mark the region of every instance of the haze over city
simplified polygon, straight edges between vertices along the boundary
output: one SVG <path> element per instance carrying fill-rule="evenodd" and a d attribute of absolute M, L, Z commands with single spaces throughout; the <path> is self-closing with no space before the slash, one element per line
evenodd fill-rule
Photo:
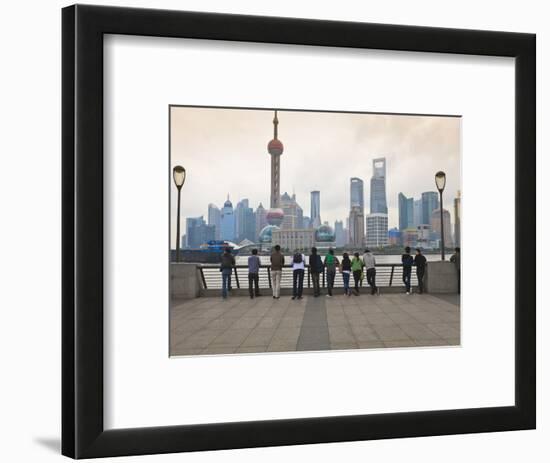
<path fill-rule="evenodd" d="M 369 213 L 370 195 L 370 183 L 373 159 L 382 157 L 386 159 L 386 190 L 389 228 L 398 227 L 398 193 L 419 200 L 422 192 L 435 191 L 434 174 L 441 169 L 447 173 L 447 182 L 444 195 L 444 208 L 453 211 L 453 201 L 460 187 L 460 118 L 454 117 L 305 112 L 278 110 L 278 135 L 284 146 L 284 152 L 280 159 L 281 180 L 280 193 L 294 194 L 306 217 L 310 215 L 310 191 L 320 190 L 320 219 L 334 227 L 334 220 L 347 220 L 350 208 L 350 177 L 360 177 L 364 183 L 365 214 Z M 265 110 L 171 107 L 171 166 L 180 164 L 187 169 L 187 177 L 182 191 L 181 212 L 182 219 L 208 215 L 208 204 L 212 203 L 221 208 L 228 194 L 234 206 L 242 199 L 249 198 L 250 207 L 256 209 L 260 203 L 267 209 L 270 203 L 270 156 L 267 151 L 267 144 L 273 137 L 273 110 Z M 171 185 L 172 237 L 176 231 L 176 189 Z"/>

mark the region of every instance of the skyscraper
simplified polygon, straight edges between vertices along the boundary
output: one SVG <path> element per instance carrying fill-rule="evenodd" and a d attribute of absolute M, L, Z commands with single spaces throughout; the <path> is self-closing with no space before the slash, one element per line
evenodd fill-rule
<path fill-rule="evenodd" d="M 359 206 L 364 213 L 364 185 L 363 180 L 359 178 L 354 177 L 350 179 L 350 209 L 354 206 Z"/>
<path fill-rule="evenodd" d="M 453 247 L 450 216 L 449 210 L 443 209 L 443 216 L 444 238 L 444 243 L 446 248 Z M 431 230 L 436 234 L 437 239 L 441 239 L 441 219 L 440 212 L 439 208 L 432 211 L 431 222 Z"/>
<path fill-rule="evenodd" d="M 320 191 L 311 191 L 310 219 L 312 227 L 315 228 L 319 227 L 321 225 L 320 208 Z"/>
<path fill-rule="evenodd" d="M 249 207 L 249 199 L 242 199 L 237 205 L 235 209 L 235 214 L 236 238 L 238 242 L 247 239 L 251 241 L 255 241 L 256 229 L 256 222 L 253 209 Z"/>
<path fill-rule="evenodd" d="M 386 158 L 377 158 L 373 160 L 373 175 L 371 179 L 370 200 L 370 213 L 382 213 L 387 214 L 388 211 L 386 197 Z"/>
<path fill-rule="evenodd" d="M 283 153 L 283 144 L 278 138 L 278 123 L 277 110 L 275 110 L 273 122 L 274 130 L 274 137 L 268 144 L 268 152 L 271 156 L 271 172 L 270 195 L 270 208 L 267 214 L 267 220 L 270 225 L 280 226 L 283 220 L 283 211 L 280 207 L 280 157 Z"/>
<path fill-rule="evenodd" d="M 384 213 L 372 213 L 366 216 L 366 247 L 383 247 L 388 245 L 388 215 Z"/>
<path fill-rule="evenodd" d="M 419 199 L 418 200 L 414 200 L 413 205 L 413 226 L 417 226 L 423 224 L 422 219 L 423 221 L 422 214 L 422 201 L 423 200 Z"/>
<path fill-rule="evenodd" d="M 186 245 L 190 248 L 197 248 L 209 241 L 215 238 L 215 225 L 207 225 L 202 216 L 195 218 L 186 218 Z"/>
<path fill-rule="evenodd" d="M 281 197 L 280 202 L 280 207 L 282 208 L 284 215 L 283 221 L 281 227 L 283 229 L 303 229 L 303 210 L 299 205 L 296 200 L 296 196 L 294 193 L 291 197 L 286 191 Z"/>
<path fill-rule="evenodd" d="M 454 213 L 455 217 L 454 226 L 454 236 L 455 246 L 460 247 L 461 237 L 460 222 L 461 224 L 461 193 L 458 189 L 457 196 L 454 200 Z"/>
<path fill-rule="evenodd" d="M 225 203 L 221 211 L 221 226 L 220 239 L 225 240 L 231 241 L 235 240 L 236 236 L 235 231 L 235 217 L 233 207 L 228 195 L 228 198 Z"/>
<path fill-rule="evenodd" d="M 334 224 L 335 240 L 335 246 L 340 247 L 342 247 L 346 245 L 346 241 L 345 231 L 343 223 L 343 221 L 336 220 Z"/>
<path fill-rule="evenodd" d="M 432 211 L 439 208 L 439 193 L 431 191 L 433 192 L 423 192 L 421 196 L 422 206 L 422 224 L 431 224 Z"/>
<path fill-rule="evenodd" d="M 219 241 L 221 232 L 221 212 L 219 208 L 212 203 L 208 205 L 208 225 L 215 227 L 215 239 Z"/>
<path fill-rule="evenodd" d="M 399 193 L 398 198 L 399 222 L 399 229 L 402 230 L 413 227 L 414 223 L 414 198 L 407 198 L 403 193 Z"/>
<path fill-rule="evenodd" d="M 359 206 L 352 206 L 350 211 L 349 222 L 349 244 L 354 247 L 362 247 L 364 242 L 365 230 L 364 214 Z"/>

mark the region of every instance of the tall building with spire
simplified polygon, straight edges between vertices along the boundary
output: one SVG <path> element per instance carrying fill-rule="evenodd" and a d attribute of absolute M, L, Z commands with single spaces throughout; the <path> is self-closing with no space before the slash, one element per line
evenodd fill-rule
<path fill-rule="evenodd" d="M 274 130 L 274 137 L 268 144 L 268 152 L 271 156 L 271 173 L 270 196 L 270 208 L 267 214 L 267 220 L 270 225 L 279 226 L 283 221 L 284 215 L 283 211 L 280 207 L 281 198 L 280 195 L 280 158 L 283 153 L 284 148 L 282 143 L 278 138 L 278 126 L 279 122 L 277 114 L 277 110 L 275 110 L 273 122 Z"/>
<path fill-rule="evenodd" d="M 233 241 L 236 237 L 235 217 L 232 203 L 229 199 L 229 194 L 227 199 L 221 211 L 221 225 L 220 236 L 222 240 Z"/>

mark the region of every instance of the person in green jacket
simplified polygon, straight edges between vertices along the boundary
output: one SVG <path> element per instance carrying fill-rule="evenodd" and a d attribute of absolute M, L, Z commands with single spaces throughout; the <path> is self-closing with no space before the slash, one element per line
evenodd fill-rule
<path fill-rule="evenodd" d="M 359 256 L 359 252 L 356 252 L 353 257 L 351 263 L 351 268 L 354 279 L 355 285 L 355 291 L 354 293 L 357 297 L 359 294 L 359 285 L 362 280 L 363 268 L 364 264 L 362 260 Z"/>
<path fill-rule="evenodd" d="M 327 297 L 332 297 L 332 292 L 337 268 L 338 268 L 340 264 L 338 258 L 334 255 L 334 251 L 331 247 L 325 257 L 324 265 L 326 269 L 327 273 L 327 286 L 328 292 Z"/>

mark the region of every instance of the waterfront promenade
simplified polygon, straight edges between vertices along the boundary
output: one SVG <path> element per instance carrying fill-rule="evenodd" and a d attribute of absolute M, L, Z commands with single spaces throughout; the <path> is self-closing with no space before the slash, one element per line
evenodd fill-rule
<path fill-rule="evenodd" d="M 455 346 L 460 344 L 460 318 L 459 299 L 457 295 L 403 294 L 362 295 L 347 297 L 341 294 L 328 299 L 323 295 L 317 298 L 307 294 L 302 300 L 292 300 L 286 295 L 275 301 L 267 288 L 264 296 L 253 299 L 243 296 L 233 296 L 223 301 L 220 297 L 202 297 L 186 300 L 173 300 L 170 312 L 170 356 L 219 354 L 357 349 L 430 346 Z"/>

